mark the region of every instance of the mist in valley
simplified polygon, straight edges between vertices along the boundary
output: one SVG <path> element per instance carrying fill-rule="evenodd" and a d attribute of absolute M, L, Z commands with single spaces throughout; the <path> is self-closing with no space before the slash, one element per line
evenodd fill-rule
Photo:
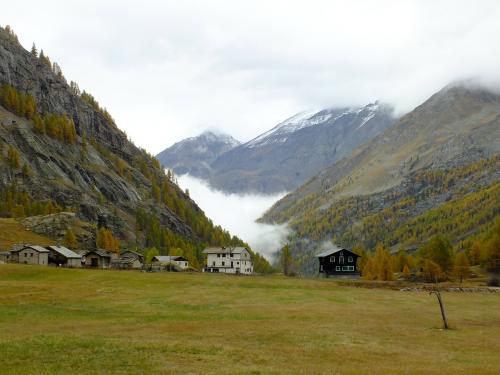
<path fill-rule="evenodd" d="M 188 175 L 178 177 L 179 186 L 184 190 L 188 189 L 191 197 L 214 223 L 221 226 L 232 234 L 237 236 L 249 244 L 253 249 L 266 257 L 270 261 L 274 260 L 274 254 L 285 242 L 288 232 L 286 225 L 274 225 L 258 223 L 255 221 L 278 200 L 284 196 L 286 192 L 270 195 L 248 194 L 229 194 L 213 189 L 204 181 Z"/>

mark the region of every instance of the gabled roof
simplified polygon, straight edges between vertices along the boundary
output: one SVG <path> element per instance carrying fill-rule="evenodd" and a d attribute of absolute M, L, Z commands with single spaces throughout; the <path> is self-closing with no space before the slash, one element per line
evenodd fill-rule
<path fill-rule="evenodd" d="M 335 245 L 332 249 L 325 251 L 319 254 L 315 255 L 315 257 L 326 257 L 336 253 L 340 251 L 347 251 L 361 257 L 359 254 L 357 254 L 350 250 L 336 246 Z"/>
<path fill-rule="evenodd" d="M 207 248 L 202 252 L 205 254 L 240 254 L 244 251 L 248 251 L 249 250 L 243 247 L 209 247 L 211 248 Z"/>
<path fill-rule="evenodd" d="M 111 256 L 107 251 L 103 250 L 83 250 L 85 251 L 80 251 L 79 253 L 82 257 L 87 255 L 91 253 L 94 253 L 100 256 L 101 257 L 111 258 Z"/>
<path fill-rule="evenodd" d="M 136 252 L 132 250 L 124 250 L 120 255 L 121 258 L 125 258 L 128 257 L 124 254 L 129 253 L 135 255 L 139 258 L 144 258 L 144 255 L 140 253 Z"/>
<path fill-rule="evenodd" d="M 158 262 L 162 263 L 166 263 L 174 261 L 187 261 L 187 259 L 181 256 L 154 256 L 153 259 L 154 260 L 155 258 Z"/>
<path fill-rule="evenodd" d="M 50 251 L 45 248 L 41 246 L 35 245 L 27 245 L 20 247 L 17 249 L 12 250 L 11 252 L 18 252 L 25 249 L 31 249 L 40 253 L 47 253 Z"/>
<path fill-rule="evenodd" d="M 82 256 L 65 247 L 61 246 L 48 246 L 47 248 L 54 251 L 58 253 L 66 258 L 70 259 L 73 258 L 78 259 L 82 257 Z"/>

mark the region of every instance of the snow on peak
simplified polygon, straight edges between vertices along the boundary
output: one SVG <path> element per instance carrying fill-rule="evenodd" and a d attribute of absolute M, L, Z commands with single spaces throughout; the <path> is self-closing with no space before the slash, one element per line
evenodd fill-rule
<path fill-rule="evenodd" d="M 288 135 L 302 129 L 313 126 L 326 123 L 333 125 L 340 119 L 345 116 L 352 115 L 358 116 L 363 112 L 364 117 L 361 119 L 360 124 L 357 128 L 359 129 L 371 120 L 379 110 L 380 106 L 378 101 L 362 107 L 342 108 L 331 108 L 323 110 L 317 110 L 317 109 L 301 112 L 280 123 L 270 130 L 248 142 L 243 146 L 250 148 L 260 147 L 268 144 L 277 143 L 283 143 L 287 141 Z"/>

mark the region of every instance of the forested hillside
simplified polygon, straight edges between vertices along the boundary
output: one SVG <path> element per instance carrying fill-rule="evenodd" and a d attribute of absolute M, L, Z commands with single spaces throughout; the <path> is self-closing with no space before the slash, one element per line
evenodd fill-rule
<path fill-rule="evenodd" d="M 76 233 L 78 248 L 104 247 L 113 250 L 134 247 L 155 247 L 165 254 L 172 248 L 180 249 L 196 266 L 202 261 L 201 250 L 207 245 L 244 245 L 243 241 L 212 223 L 186 193 L 179 189 L 171 173 L 166 173 L 158 161 L 144 150 L 137 148 L 117 126 L 108 111 L 88 92 L 81 91 L 75 82 L 67 82 L 58 64 L 51 62 L 48 56 L 34 46 L 30 52 L 23 49 L 10 27 L 0 30 L 0 211 L 2 216 L 20 218 L 37 215 L 55 214 L 64 211 L 75 212 L 74 218 L 57 230 L 49 228 L 45 234 L 62 241 L 68 231 Z M 257 257 L 257 264 L 267 265 L 263 258 Z"/>
<path fill-rule="evenodd" d="M 290 238 L 295 255 L 306 264 L 312 264 L 312 255 L 323 241 L 331 241 L 346 246 L 360 245 L 373 250 L 378 242 L 395 250 L 402 249 L 416 249 L 435 235 L 445 235 L 458 248 L 469 249 L 476 238 L 480 237 L 491 228 L 493 222 L 500 212 L 500 99 L 498 95 L 479 87 L 449 86 L 442 90 L 377 137 L 363 145 L 350 155 L 319 174 L 303 186 L 280 201 L 266 213 L 262 220 L 266 222 L 289 223 L 293 233 Z"/>

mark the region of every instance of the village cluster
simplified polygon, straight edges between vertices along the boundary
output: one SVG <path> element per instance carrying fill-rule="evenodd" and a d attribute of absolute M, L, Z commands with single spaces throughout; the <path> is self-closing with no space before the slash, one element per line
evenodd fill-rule
<path fill-rule="evenodd" d="M 182 256 L 157 255 L 153 257 L 150 262 L 146 262 L 144 256 L 138 252 L 130 250 L 125 250 L 119 254 L 101 249 L 91 250 L 74 251 L 62 246 L 16 245 L 9 251 L 0 252 L 0 263 L 14 263 L 73 268 L 115 269 L 130 270 L 163 271 L 197 271 L 190 266 L 188 260 Z M 254 271 L 250 252 L 245 247 L 212 247 L 204 250 L 203 253 L 206 257 L 206 265 L 202 272 L 252 275 Z"/>

